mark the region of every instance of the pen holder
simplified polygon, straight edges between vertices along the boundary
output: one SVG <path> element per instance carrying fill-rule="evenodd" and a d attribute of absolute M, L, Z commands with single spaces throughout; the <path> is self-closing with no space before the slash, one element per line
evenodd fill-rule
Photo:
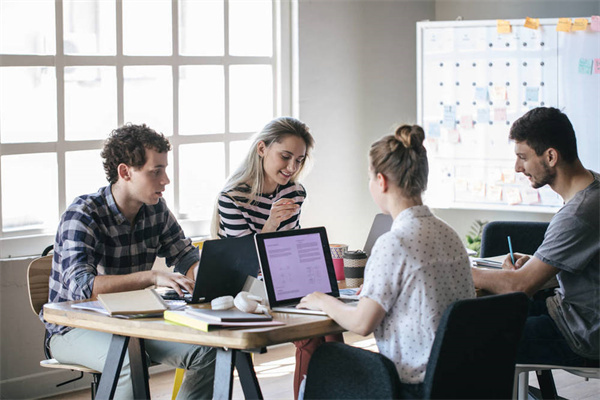
<path fill-rule="evenodd" d="M 344 263 L 343 256 L 345 252 L 348 248 L 348 246 L 344 244 L 330 244 L 330 249 L 336 277 L 336 280 L 340 281 L 345 279 L 344 270 Z"/>
<path fill-rule="evenodd" d="M 367 259 L 367 254 L 360 250 L 355 251 L 346 251 L 344 254 L 344 269 L 346 288 L 356 288 L 363 284 L 364 278 L 364 270 L 366 265 Z"/>

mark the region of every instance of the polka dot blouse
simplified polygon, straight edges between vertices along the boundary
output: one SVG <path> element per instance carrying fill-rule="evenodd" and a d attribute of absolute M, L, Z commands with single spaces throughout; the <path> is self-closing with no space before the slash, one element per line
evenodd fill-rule
<path fill-rule="evenodd" d="M 384 308 L 386 314 L 380 326 L 375 329 L 374 334 L 380 352 L 392 360 L 396 365 L 402 382 L 414 384 L 423 382 L 430 351 L 441 316 L 447 307 L 456 300 L 476 297 L 467 253 L 457 233 L 443 221 L 433 215 L 427 206 L 415 206 L 401 212 L 393 222 L 391 230 L 379 238 L 374 246 L 365 270 L 364 288 L 361 295 L 377 302 Z"/>

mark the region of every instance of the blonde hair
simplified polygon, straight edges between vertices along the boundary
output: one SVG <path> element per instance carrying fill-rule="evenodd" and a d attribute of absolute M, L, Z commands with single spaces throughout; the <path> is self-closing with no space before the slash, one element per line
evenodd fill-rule
<path fill-rule="evenodd" d="M 306 152 L 305 157 L 300 166 L 291 178 L 289 182 L 295 182 L 301 174 L 309 158 L 310 152 L 314 145 L 314 140 L 307 125 L 297 119 L 290 117 L 280 117 L 271 121 L 259 132 L 253 138 L 252 143 L 244 161 L 238 167 L 229 177 L 224 186 L 221 192 L 230 192 L 232 198 L 239 196 L 244 197 L 249 203 L 253 203 L 257 195 L 262 193 L 264 181 L 264 177 L 263 158 L 259 156 L 257 148 L 260 142 L 264 142 L 267 148 L 271 146 L 274 142 L 280 143 L 288 136 L 294 136 L 303 139 L 306 145 Z M 211 226 L 211 234 L 213 238 L 217 238 L 220 224 L 220 218 L 218 210 L 218 197 L 217 195 Z M 241 191 L 235 190 L 244 184 L 249 185 L 249 191 Z"/>
<path fill-rule="evenodd" d="M 398 187 L 406 197 L 411 198 L 419 196 L 426 190 L 429 170 L 426 150 L 423 144 L 425 137 L 423 129 L 417 125 L 402 125 L 396 129 L 395 134 L 386 136 L 372 144 L 369 152 L 371 169 L 375 175 L 380 173 L 386 176 L 388 180 Z"/>

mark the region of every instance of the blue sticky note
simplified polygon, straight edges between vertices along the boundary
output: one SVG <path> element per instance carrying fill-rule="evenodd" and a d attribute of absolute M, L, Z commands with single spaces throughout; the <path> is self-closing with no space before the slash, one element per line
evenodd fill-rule
<path fill-rule="evenodd" d="M 591 75 L 592 73 L 593 63 L 593 59 L 589 59 L 581 58 L 579 61 L 579 73 L 582 74 L 587 74 Z"/>
<path fill-rule="evenodd" d="M 444 127 L 448 128 L 449 129 L 454 129 L 456 124 L 455 107 L 450 105 L 446 106 L 444 106 L 444 112 L 443 123 Z"/>
<path fill-rule="evenodd" d="M 483 87 L 476 87 L 475 90 L 475 99 L 478 100 L 483 101 L 487 101 L 488 97 L 488 93 L 487 88 Z"/>
<path fill-rule="evenodd" d="M 477 122 L 485 124 L 489 123 L 490 119 L 490 112 L 489 108 L 481 108 L 477 109 Z"/>
<path fill-rule="evenodd" d="M 539 87 L 527 87 L 526 90 L 526 101 L 531 101 L 535 102 L 539 101 Z"/>
<path fill-rule="evenodd" d="M 439 138 L 441 135 L 440 128 L 440 124 L 436 122 L 430 122 L 428 126 L 428 132 L 426 133 L 426 137 L 433 138 Z"/>

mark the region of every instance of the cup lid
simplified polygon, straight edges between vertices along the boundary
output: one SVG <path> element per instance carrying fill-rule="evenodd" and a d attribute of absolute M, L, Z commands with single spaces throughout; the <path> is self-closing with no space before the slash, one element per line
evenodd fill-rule
<path fill-rule="evenodd" d="M 348 251 L 344 252 L 343 258 L 354 259 L 363 259 L 367 258 L 367 254 L 361 250 L 356 250 L 354 251 Z"/>

